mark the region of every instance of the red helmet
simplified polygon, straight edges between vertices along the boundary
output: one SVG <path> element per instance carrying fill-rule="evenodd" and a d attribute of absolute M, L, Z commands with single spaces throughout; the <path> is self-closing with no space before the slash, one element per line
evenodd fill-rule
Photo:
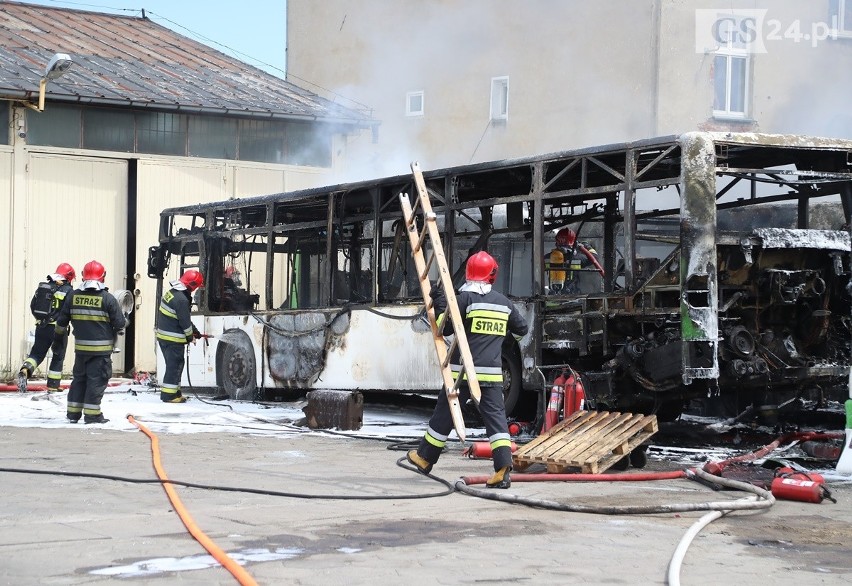
<path fill-rule="evenodd" d="M 76 274 L 74 268 L 68 263 L 62 263 L 55 269 L 55 274 L 61 275 L 66 281 L 72 281 L 76 278 Z"/>
<path fill-rule="evenodd" d="M 204 286 L 204 278 L 201 272 L 194 269 L 189 269 L 182 274 L 180 280 L 187 288 L 191 292 L 196 289 Z"/>
<path fill-rule="evenodd" d="M 576 233 L 572 229 L 568 228 L 563 228 L 557 232 L 556 237 L 556 245 L 565 248 L 573 247 L 576 241 Z"/>
<path fill-rule="evenodd" d="M 498 265 L 494 258 L 485 251 L 480 251 L 473 255 L 467 260 L 466 267 L 466 279 L 469 281 L 478 281 L 493 284 L 496 278 L 498 269 Z"/>
<path fill-rule="evenodd" d="M 85 264 L 82 273 L 82 279 L 85 281 L 94 280 L 103 283 L 106 275 L 106 271 L 103 265 L 97 261 L 93 260 Z"/>

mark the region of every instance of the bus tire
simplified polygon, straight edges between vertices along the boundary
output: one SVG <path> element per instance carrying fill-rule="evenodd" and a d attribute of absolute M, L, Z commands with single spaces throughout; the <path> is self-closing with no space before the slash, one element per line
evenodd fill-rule
<path fill-rule="evenodd" d="M 217 356 L 217 378 L 221 386 L 232 400 L 253 400 L 257 389 L 256 376 L 256 362 L 253 348 L 250 340 L 246 334 L 239 330 L 230 330 L 225 332 L 222 338 L 226 342 L 220 345 L 220 350 Z"/>
<path fill-rule="evenodd" d="M 502 353 L 503 387 L 503 395 L 505 412 L 508 417 L 512 413 L 518 405 L 523 385 L 520 358 L 513 352 L 504 348 Z"/>

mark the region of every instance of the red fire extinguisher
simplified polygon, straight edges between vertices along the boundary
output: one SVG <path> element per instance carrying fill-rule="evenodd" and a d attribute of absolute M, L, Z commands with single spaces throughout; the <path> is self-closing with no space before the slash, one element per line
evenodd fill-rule
<path fill-rule="evenodd" d="M 462 454 L 467 456 L 472 459 L 482 458 L 485 459 L 493 457 L 490 442 L 483 441 L 481 442 L 474 442 L 468 447 L 463 450 Z M 511 442 L 510 450 L 513 454 L 517 449 L 517 446 L 515 442 Z"/>
<path fill-rule="evenodd" d="M 771 485 L 771 492 L 777 499 L 793 500 L 816 503 L 821 503 L 824 498 L 836 503 L 830 492 L 825 486 L 823 477 L 818 474 L 796 472 L 789 468 L 781 468 L 776 471 L 776 476 Z"/>
<path fill-rule="evenodd" d="M 790 467 L 780 467 L 775 470 L 775 477 L 786 477 L 793 478 L 797 480 L 809 480 L 821 484 L 825 483 L 824 477 L 817 473 L 811 472 L 797 471 Z"/>
<path fill-rule="evenodd" d="M 564 370 L 554 381 L 551 391 L 548 405 L 545 416 L 543 431 L 548 431 L 559 422 L 560 414 L 564 402 L 565 384 L 567 378 L 566 373 Z"/>
<path fill-rule="evenodd" d="M 584 408 L 585 396 L 584 387 L 578 373 L 572 371 L 566 379 L 564 385 L 565 385 L 564 418 Z"/>

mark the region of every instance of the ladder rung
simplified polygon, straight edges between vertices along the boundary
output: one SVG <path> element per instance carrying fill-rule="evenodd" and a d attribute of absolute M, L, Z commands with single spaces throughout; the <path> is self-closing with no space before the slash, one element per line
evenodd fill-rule
<path fill-rule="evenodd" d="M 421 280 L 426 278 L 428 274 L 435 257 L 434 251 L 432 254 L 430 254 L 423 271 L 420 275 Z"/>
<path fill-rule="evenodd" d="M 412 206 L 412 214 L 415 213 L 418 208 L 421 204 L 421 198 L 416 196 L 414 204 Z"/>
<path fill-rule="evenodd" d="M 442 368 L 446 368 L 450 361 L 453 353 L 457 345 L 457 338 L 454 338 L 453 341 L 447 350 L 447 354 L 441 366 Z"/>
<path fill-rule="evenodd" d="M 421 250 L 423 243 L 425 239 L 428 234 L 428 230 L 425 226 L 420 233 L 418 238 L 418 242 L 412 252 L 415 253 L 419 252 Z"/>

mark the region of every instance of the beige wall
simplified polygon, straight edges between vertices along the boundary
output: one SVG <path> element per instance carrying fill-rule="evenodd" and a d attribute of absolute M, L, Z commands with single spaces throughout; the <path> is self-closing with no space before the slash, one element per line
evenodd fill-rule
<path fill-rule="evenodd" d="M 406 173 L 410 162 L 417 159 L 424 169 L 523 156 L 706 129 L 814 134 L 841 137 L 852 137 L 852 118 L 846 105 L 852 88 L 852 39 L 825 40 L 815 48 L 806 39 L 767 41 L 767 53 L 753 57 L 752 122 L 734 123 L 713 119 L 713 53 L 696 52 L 696 8 L 766 10 L 763 35 L 771 33 L 772 21 L 781 24 L 780 36 L 797 21 L 806 34 L 815 23 L 828 21 L 829 0 L 733 0 L 594 0 L 445 0 L 437 3 L 414 0 L 288 0 L 288 75 L 307 80 L 374 108 L 374 116 L 381 121 L 378 145 L 362 136 L 348 146 L 345 180 Z M 509 75 L 509 118 L 507 123 L 488 124 L 490 79 Z M 405 117 L 405 92 L 425 91 L 425 116 Z"/>
<path fill-rule="evenodd" d="M 126 288 L 138 291 L 137 306 L 133 316 L 136 327 L 134 364 L 126 365 L 126 370 L 155 371 L 156 365 L 154 349 L 155 281 L 147 277 L 147 249 L 157 243 L 160 210 L 169 207 L 287 191 L 326 184 L 332 174 L 329 169 L 215 160 L 133 155 L 137 162 L 136 273 L 125 282 L 128 229 L 128 154 L 106 153 L 79 150 L 29 147 L 17 140 L 13 147 L 0 147 L 0 217 L 6 226 L 0 239 L 0 270 L 10 277 L 0 284 L 0 332 L 0 380 L 10 380 L 28 351 L 28 334 L 34 326 L 28 304 L 35 286 L 61 262 L 71 262 L 80 277 L 84 263 L 94 258 L 107 266 L 107 283 L 112 290 Z M 116 373 L 125 367 L 123 354 L 114 357 Z M 73 351 L 69 351 L 64 367 L 67 375 L 73 364 Z"/>
<path fill-rule="evenodd" d="M 26 212 L 23 253 L 24 269 L 23 314 L 27 331 L 32 330 L 34 323 L 28 308 L 30 297 L 37 283 L 44 280 L 62 262 L 68 262 L 74 267 L 77 274 L 76 286 L 82 282 L 83 267 L 88 261 L 97 260 L 107 269 L 106 285 L 113 291 L 128 288 L 124 278 L 126 272 L 127 162 L 102 158 L 30 153 L 27 169 L 28 195 L 25 206 Z M 117 372 L 124 371 L 124 352 L 113 355 L 113 367 Z M 23 357 L 29 350 L 22 338 L 19 353 Z M 73 356 L 73 335 L 71 336 L 67 358 Z M 70 372 L 74 359 L 66 359 L 66 370 Z"/>

